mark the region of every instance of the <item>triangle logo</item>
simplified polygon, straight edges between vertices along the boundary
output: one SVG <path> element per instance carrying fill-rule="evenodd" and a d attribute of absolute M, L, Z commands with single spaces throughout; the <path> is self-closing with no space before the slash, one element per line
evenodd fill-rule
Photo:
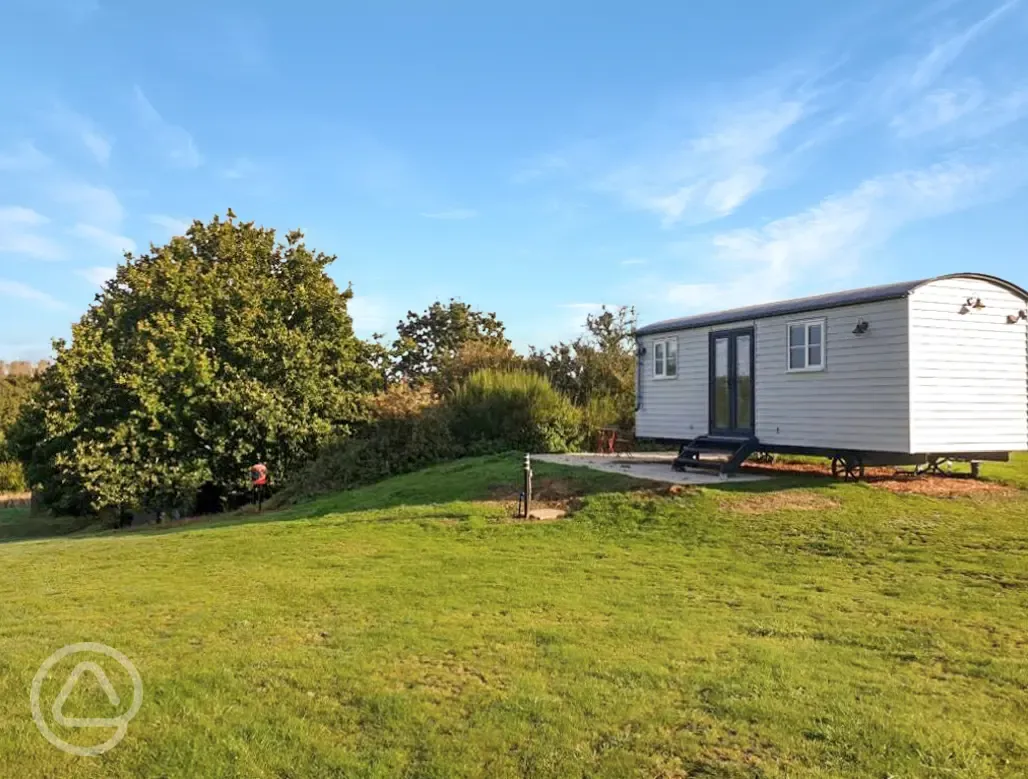
<path fill-rule="evenodd" d="M 69 676 L 54 702 L 52 709 L 55 722 L 63 726 L 72 728 L 93 727 L 117 727 L 123 723 L 124 717 L 106 718 L 86 718 L 66 717 L 63 712 L 63 708 L 82 676 L 87 672 L 92 674 L 107 697 L 112 706 L 117 707 L 120 703 L 120 697 L 102 667 L 93 661 L 85 661 L 79 663 Z"/>

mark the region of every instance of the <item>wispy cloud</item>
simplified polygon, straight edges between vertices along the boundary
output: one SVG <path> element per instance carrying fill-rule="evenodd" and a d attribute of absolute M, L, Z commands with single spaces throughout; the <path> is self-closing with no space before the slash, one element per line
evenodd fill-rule
<path fill-rule="evenodd" d="M 476 210 L 463 208 L 456 208 L 452 209 L 433 212 L 423 212 L 421 215 L 426 218 L 438 220 L 466 220 L 474 218 L 478 215 Z"/>
<path fill-rule="evenodd" d="M 0 151 L 0 170 L 7 171 L 32 171 L 47 167 L 52 161 L 44 154 L 30 141 L 22 141 L 6 151 Z"/>
<path fill-rule="evenodd" d="M 152 214 L 147 217 L 149 222 L 161 228 L 169 236 L 183 236 L 191 225 L 188 221 L 165 215 L 157 214 Z"/>
<path fill-rule="evenodd" d="M 934 90 L 891 119 L 890 125 L 899 137 L 908 138 L 935 131 L 949 125 L 979 108 L 984 100 L 984 94 L 981 85 L 975 81 L 969 81 L 960 87 Z"/>
<path fill-rule="evenodd" d="M 83 269 L 77 270 L 77 275 L 84 279 L 94 286 L 102 286 L 108 281 L 114 277 L 116 273 L 116 268 L 112 266 L 94 266 Z"/>
<path fill-rule="evenodd" d="M 1008 0 L 988 14 L 967 27 L 936 42 L 929 51 L 916 62 L 906 81 L 906 86 L 914 91 L 930 87 L 963 53 L 967 47 L 991 28 L 1004 16 L 1019 4 L 1021 0 Z"/>
<path fill-rule="evenodd" d="M 106 165 L 110 157 L 112 142 L 98 127 L 92 120 L 63 105 L 59 105 L 54 108 L 50 121 L 61 131 L 75 137 L 88 151 L 99 164 Z"/>
<path fill-rule="evenodd" d="M 0 253 L 7 253 L 45 260 L 60 259 L 64 253 L 61 247 L 55 242 L 38 232 L 50 222 L 48 218 L 30 208 L 19 206 L 0 207 Z"/>
<path fill-rule="evenodd" d="M 797 214 L 772 221 L 759 228 L 728 231 L 712 237 L 712 260 L 724 271 L 721 279 L 707 282 L 672 285 L 666 293 L 667 300 L 685 308 L 714 307 L 729 307 L 779 298 L 802 286 L 803 272 L 819 268 L 819 275 L 846 276 L 846 269 L 858 269 L 869 251 L 909 223 L 959 211 L 1002 195 L 1028 180 L 1028 160 L 1021 158 L 983 165 L 956 161 L 867 179 L 852 191 L 825 198 L 821 203 Z"/>
<path fill-rule="evenodd" d="M 759 88 L 739 87 L 728 98 L 718 98 L 690 111 L 669 111 L 640 124 L 640 128 L 603 140 L 583 142 L 565 152 L 546 154 L 514 174 L 514 181 L 521 183 L 559 174 L 575 180 L 577 187 L 612 197 L 628 208 L 654 214 L 664 227 L 707 222 L 729 216 L 761 190 L 769 186 L 790 152 L 794 154 L 800 142 L 792 137 L 796 128 L 817 113 L 804 85 L 788 74 L 773 85 Z"/>
<path fill-rule="evenodd" d="M 1028 114 L 1028 93 L 1023 82 L 1014 85 L 1001 83 L 993 72 L 991 83 L 978 76 L 959 73 L 958 62 L 976 42 L 983 46 L 986 36 L 1020 4 L 1022 0 L 1009 0 L 975 21 L 938 38 L 928 49 L 896 60 L 886 66 L 871 80 L 861 108 L 871 117 L 883 113 L 891 130 L 901 139 L 917 139 L 931 135 L 933 142 L 981 137 L 1015 122 Z"/>
<path fill-rule="evenodd" d="M 150 132 L 155 142 L 173 165 L 185 168 L 197 168 L 202 162 L 202 158 L 190 133 L 181 127 L 166 121 L 150 101 L 140 87 L 136 85 L 134 92 L 137 111 L 143 124 Z"/>
<path fill-rule="evenodd" d="M 639 266 L 647 264 L 647 260 L 642 258 L 629 258 L 621 261 L 620 264 L 623 266 Z"/>
<path fill-rule="evenodd" d="M 975 79 L 968 79 L 958 86 L 933 90 L 893 117 L 889 125 L 900 139 L 909 139 L 931 134 L 943 136 L 945 140 L 976 138 L 991 134 L 1028 116 L 1028 88 L 1021 88 L 999 96 L 991 96 L 983 85 Z"/>
<path fill-rule="evenodd" d="M 805 106 L 802 100 L 769 96 L 751 104 L 740 104 L 720 109 L 720 114 L 701 134 L 688 139 L 676 149 L 669 149 L 609 174 L 600 184 L 601 188 L 616 194 L 629 206 L 652 212 L 660 217 L 664 226 L 670 226 L 684 219 L 696 223 L 719 218 L 732 213 L 763 187 L 769 175 L 772 155 L 779 150 L 784 134 L 798 123 L 804 115 Z"/>
<path fill-rule="evenodd" d="M 4 279 L 0 279 L 0 296 L 29 301 L 51 309 L 61 309 L 65 307 L 63 303 L 54 297 L 21 282 Z"/>
<path fill-rule="evenodd" d="M 117 195 L 110 189 L 70 179 L 63 179 L 55 182 L 51 188 L 51 195 L 54 202 L 67 207 L 75 220 L 83 223 L 96 225 L 108 230 L 119 229 L 124 218 L 125 211 Z"/>
<path fill-rule="evenodd" d="M 127 251 L 134 252 L 136 248 L 135 242 L 130 238 L 89 224 L 79 223 L 72 228 L 71 233 L 75 237 L 89 242 L 104 252 L 122 254 Z"/>

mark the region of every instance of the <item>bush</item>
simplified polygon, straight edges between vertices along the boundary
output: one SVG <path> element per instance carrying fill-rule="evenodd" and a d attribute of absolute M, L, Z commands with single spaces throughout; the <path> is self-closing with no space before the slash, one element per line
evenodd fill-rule
<path fill-rule="evenodd" d="M 20 463 L 16 462 L 0 462 L 0 493 L 13 492 L 24 492 L 28 489 Z"/>
<path fill-rule="evenodd" d="M 516 450 L 534 452 L 564 452 L 576 448 L 581 438 L 581 413 L 573 404 L 551 386 L 547 379 L 533 372 L 483 370 L 473 374 L 448 400 L 453 434 L 459 444 L 471 453 L 479 454 L 494 451 Z"/>
<path fill-rule="evenodd" d="M 312 497 L 323 493 L 351 489 L 461 456 L 462 452 L 451 434 L 448 410 L 439 405 L 421 406 L 415 401 L 404 411 L 404 404 L 413 400 L 416 391 L 392 390 L 378 397 L 374 403 L 381 416 L 351 437 L 340 439 L 324 447 L 316 458 L 300 471 L 269 504 L 273 507 Z"/>
<path fill-rule="evenodd" d="M 431 391 L 424 387 L 412 389 L 406 383 L 396 384 L 370 401 L 375 419 L 351 436 L 329 444 L 268 503 L 272 508 L 325 493 L 351 489 L 463 456 L 505 451 L 560 452 L 574 448 L 581 437 L 582 415 L 565 397 L 555 391 L 546 379 L 534 373 L 484 370 L 475 373 L 444 403 L 432 399 Z"/>

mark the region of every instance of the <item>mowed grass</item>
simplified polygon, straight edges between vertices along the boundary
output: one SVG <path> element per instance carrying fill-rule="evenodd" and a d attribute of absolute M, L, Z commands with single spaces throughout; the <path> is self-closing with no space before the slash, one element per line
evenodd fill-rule
<path fill-rule="evenodd" d="M 0 544 L 0 775 L 14 777 L 1024 777 L 1028 763 L 1028 492 L 950 499 L 895 495 L 872 487 L 805 478 L 681 492 L 590 471 L 537 464 L 537 480 L 558 479 L 583 496 L 570 520 L 554 523 L 510 523 L 496 488 L 515 489 L 521 470 L 517 457 L 495 457 L 456 463 L 279 512 L 170 529 Z M 145 682 L 144 703 L 122 743 L 100 758 L 68 757 L 42 739 L 30 717 L 28 691 L 40 662 L 60 646 L 82 641 L 106 642 L 131 657 Z M 103 716 L 103 694 L 88 686 L 67 708 L 80 716 Z M 44 701 L 52 701 L 64 679 L 44 685 Z M 66 729 L 67 740 L 89 741 Z"/>

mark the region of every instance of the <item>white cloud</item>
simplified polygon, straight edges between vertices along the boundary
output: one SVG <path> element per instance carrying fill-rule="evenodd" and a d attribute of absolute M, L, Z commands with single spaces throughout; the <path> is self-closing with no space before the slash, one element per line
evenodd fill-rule
<path fill-rule="evenodd" d="M 63 180 L 54 185 L 51 193 L 54 201 L 69 207 L 75 219 L 84 223 L 97 225 L 105 229 L 116 229 L 120 227 L 125 215 L 124 209 L 117 195 L 109 189 L 71 180 Z"/>
<path fill-rule="evenodd" d="M 916 62 L 905 81 L 908 88 L 918 90 L 930 87 L 961 55 L 967 47 L 988 30 L 1003 16 L 1019 4 L 1020 0 L 1009 0 L 981 19 L 964 29 L 937 42 L 930 51 Z"/>
<path fill-rule="evenodd" d="M 600 177 L 597 182 L 598 189 L 616 196 L 630 207 L 657 214 L 666 228 L 683 220 L 699 223 L 728 216 L 765 186 L 789 131 L 804 119 L 808 109 L 804 99 L 769 94 L 759 98 L 726 105 L 715 111 L 700 133 L 639 156 L 632 162 Z"/>
<path fill-rule="evenodd" d="M 1025 158 L 987 164 L 952 162 L 867 179 L 850 192 L 825 198 L 817 205 L 799 213 L 769 222 L 761 228 L 734 230 L 715 235 L 711 240 L 713 266 L 723 270 L 723 278 L 717 281 L 672 285 L 665 294 L 666 300 L 685 310 L 735 307 L 778 299 L 803 286 L 804 271 L 817 269 L 817 278 L 845 276 L 849 270 L 856 269 L 869 250 L 880 245 L 906 224 L 959 211 L 1001 195 L 1028 179 Z"/>
<path fill-rule="evenodd" d="M 116 268 L 111 266 L 94 266 L 77 271 L 77 275 L 83 278 L 93 285 L 102 287 L 105 283 L 114 277 L 116 273 Z"/>
<path fill-rule="evenodd" d="M 464 220 L 471 219 L 477 216 L 477 212 L 475 210 L 463 208 L 452 209 L 434 212 L 425 212 L 420 215 L 426 218 L 438 220 Z"/>
<path fill-rule="evenodd" d="M 24 300 L 39 304 L 51 309 L 63 309 L 65 305 L 52 296 L 23 283 L 4 279 L 0 279 L 0 296 L 2 296 Z"/>
<path fill-rule="evenodd" d="M 938 130 L 951 124 L 979 108 L 985 99 L 981 85 L 975 81 L 970 81 L 960 87 L 934 90 L 894 117 L 889 124 L 900 138 L 913 137 Z"/>
<path fill-rule="evenodd" d="M 191 225 L 188 221 L 165 215 L 153 214 L 147 217 L 148 221 L 164 230 L 168 236 L 183 236 Z"/>
<path fill-rule="evenodd" d="M 136 244 L 132 239 L 92 225 L 78 223 L 70 232 L 75 236 L 90 242 L 103 251 L 111 253 L 122 254 L 127 251 L 133 253 L 136 249 Z"/>
<path fill-rule="evenodd" d="M 110 139 L 104 135 L 92 120 L 64 106 L 59 105 L 54 108 L 51 119 L 52 123 L 60 130 L 76 137 L 99 164 L 106 165 L 109 160 L 112 143 Z"/>
<path fill-rule="evenodd" d="M 642 258 L 629 258 L 622 260 L 620 264 L 624 266 L 639 266 L 647 264 L 647 260 Z"/>
<path fill-rule="evenodd" d="M 0 170 L 11 171 L 29 171 L 41 169 L 49 165 L 51 161 L 46 155 L 39 151 L 32 141 L 24 141 L 15 145 L 12 150 L 0 153 Z"/>
<path fill-rule="evenodd" d="M 773 221 L 759 229 L 738 230 L 720 234 L 713 241 L 719 259 L 754 264 L 787 274 L 798 268 L 830 263 L 883 239 L 907 222 L 944 214 L 967 207 L 987 194 L 987 185 L 995 176 L 991 167 L 953 162 L 935 165 L 923 170 L 906 171 L 866 180 L 851 192 L 827 198 L 816 206 L 798 214 Z"/>
<path fill-rule="evenodd" d="M 140 87 L 136 85 L 134 92 L 137 108 L 141 121 L 149 130 L 154 140 L 160 147 L 171 163 L 179 167 L 188 168 L 196 168 L 203 162 L 191 135 L 184 128 L 167 122 L 148 99 Z"/>
<path fill-rule="evenodd" d="M 106 138 L 98 133 L 91 131 L 84 131 L 81 137 L 83 143 L 100 164 L 106 164 L 109 160 L 111 148 L 111 142 Z"/>
<path fill-rule="evenodd" d="M 48 224 L 50 220 L 32 209 L 19 206 L 0 207 L 0 252 L 26 256 L 43 260 L 51 260 L 60 259 L 64 253 L 59 245 L 45 236 L 39 234 L 38 229 Z"/>

